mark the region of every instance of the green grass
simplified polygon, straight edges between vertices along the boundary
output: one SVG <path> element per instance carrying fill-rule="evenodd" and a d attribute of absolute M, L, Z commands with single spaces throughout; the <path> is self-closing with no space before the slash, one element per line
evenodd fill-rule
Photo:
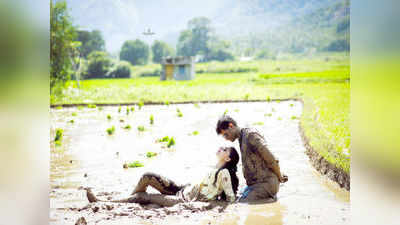
<path fill-rule="evenodd" d="M 123 127 L 123 128 L 128 130 L 132 128 L 131 127 L 129 124 Z"/>
<path fill-rule="evenodd" d="M 88 103 L 87 108 L 96 108 L 96 105 L 94 104 L 89 104 Z"/>
<path fill-rule="evenodd" d="M 57 128 L 56 130 L 56 134 L 54 140 L 56 145 L 61 145 L 61 140 L 62 142 L 64 130 L 60 128 Z"/>
<path fill-rule="evenodd" d="M 146 154 L 147 158 L 150 158 L 158 155 L 157 154 L 156 152 L 147 152 Z"/>
<path fill-rule="evenodd" d="M 168 149 L 169 148 L 176 144 L 174 139 L 175 138 L 171 137 L 168 142 L 167 145 Z"/>
<path fill-rule="evenodd" d="M 108 114 L 107 117 L 108 120 L 111 120 L 112 118 L 110 114 Z"/>
<path fill-rule="evenodd" d="M 76 112 L 72 112 L 71 116 L 72 115 L 73 116 L 77 116 L 77 113 Z"/>
<path fill-rule="evenodd" d="M 144 167 L 144 164 L 139 161 L 135 161 L 130 163 L 129 164 L 128 162 L 127 167 L 132 168 Z"/>
<path fill-rule="evenodd" d="M 150 115 L 150 124 L 153 125 L 154 123 L 154 116 L 152 115 Z"/>
<path fill-rule="evenodd" d="M 68 122 L 73 124 L 75 121 L 73 119 Z"/>
<path fill-rule="evenodd" d="M 160 81 L 158 77 L 140 77 L 141 70 L 150 73 L 159 69 L 159 65 L 151 65 L 140 67 L 134 67 L 135 71 L 134 78 L 126 79 L 103 79 L 83 80 L 80 84 L 80 91 L 76 91 L 76 81 L 67 82 L 64 96 L 52 96 L 51 104 L 69 104 L 89 102 L 100 103 L 120 103 L 161 102 L 166 105 L 187 101 L 234 100 L 264 100 L 268 101 L 289 98 L 302 99 L 304 103 L 303 113 L 299 119 L 306 135 L 309 139 L 311 146 L 330 162 L 349 172 L 350 166 L 350 136 L 349 125 L 350 69 L 348 56 L 336 54 L 329 57 L 329 61 L 325 60 L 326 56 L 321 56 L 291 60 L 291 59 L 275 61 L 265 60 L 246 62 L 220 62 L 200 63 L 196 64 L 196 79 L 188 81 Z M 272 116 L 271 111 L 266 111 L 264 116 Z M 183 116 L 179 109 L 178 116 Z"/>
<path fill-rule="evenodd" d="M 196 130 L 194 131 L 188 135 L 192 135 L 195 136 L 199 134 L 200 133 Z"/>
<path fill-rule="evenodd" d="M 168 142 L 170 140 L 169 136 L 165 136 L 165 137 L 158 139 L 157 142 Z"/>
<path fill-rule="evenodd" d="M 107 134 L 109 135 L 113 135 L 115 132 L 115 126 L 111 126 L 113 127 L 106 129 Z"/>
<path fill-rule="evenodd" d="M 137 127 L 138 131 L 143 132 L 146 130 L 144 126 L 141 125 Z"/>

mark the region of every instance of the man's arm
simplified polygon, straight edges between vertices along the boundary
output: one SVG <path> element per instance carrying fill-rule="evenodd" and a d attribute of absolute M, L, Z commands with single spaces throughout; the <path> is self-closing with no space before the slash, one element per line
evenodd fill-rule
<path fill-rule="evenodd" d="M 276 174 L 278 178 L 281 183 L 285 182 L 289 179 L 286 175 L 282 175 L 280 171 L 280 167 L 278 162 L 268 148 L 263 137 L 256 133 L 249 133 L 248 139 L 250 144 L 254 146 L 257 150 L 261 157 L 265 160 L 268 167 Z"/>

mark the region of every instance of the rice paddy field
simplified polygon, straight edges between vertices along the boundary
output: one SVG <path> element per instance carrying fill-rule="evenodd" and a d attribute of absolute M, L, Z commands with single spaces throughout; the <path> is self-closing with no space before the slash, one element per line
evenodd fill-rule
<path fill-rule="evenodd" d="M 303 58 L 288 57 L 276 60 L 271 60 L 240 62 L 213 62 L 196 64 L 196 79 L 189 81 L 160 81 L 158 76 L 151 76 L 152 74 L 157 75 L 162 67 L 158 65 L 150 65 L 139 67 L 132 67 L 132 78 L 124 79 L 107 79 L 85 80 L 79 82 L 79 89 L 76 81 L 71 81 L 67 83 L 61 94 L 51 96 L 51 105 L 58 107 L 70 104 L 84 104 L 92 108 L 97 104 L 111 103 L 116 104 L 130 103 L 135 104 L 151 102 L 158 102 L 166 104 L 190 101 L 243 100 L 254 100 L 277 101 L 290 98 L 303 101 L 303 112 L 300 117 L 300 122 L 309 141 L 311 146 L 330 162 L 349 173 L 350 168 L 350 133 L 349 126 L 350 86 L 350 64 L 348 55 L 335 54 Z"/>

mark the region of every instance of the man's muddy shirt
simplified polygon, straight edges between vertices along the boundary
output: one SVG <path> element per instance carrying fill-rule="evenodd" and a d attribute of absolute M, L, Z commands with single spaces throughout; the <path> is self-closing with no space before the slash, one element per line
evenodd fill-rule
<path fill-rule="evenodd" d="M 267 146 L 264 138 L 257 130 L 250 128 L 242 128 L 240 134 L 239 140 L 242 159 L 243 174 L 246 180 L 248 186 L 258 183 L 262 183 L 267 182 L 272 176 L 276 176 L 270 168 L 273 164 L 277 162 L 274 156 L 269 150 Z"/>

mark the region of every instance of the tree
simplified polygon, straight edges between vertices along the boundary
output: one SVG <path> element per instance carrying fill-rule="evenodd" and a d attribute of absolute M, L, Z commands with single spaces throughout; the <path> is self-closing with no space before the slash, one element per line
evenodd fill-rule
<path fill-rule="evenodd" d="M 138 39 L 134 40 L 131 40 L 125 41 L 121 49 L 120 56 L 120 60 L 124 60 L 129 62 L 133 65 L 143 65 L 148 63 L 149 53 L 149 49 L 148 45 L 144 42 Z"/>
<path fill-rule="evenodd" d="M 194 56 L 198 54 L 203 54 L 207 59 L 207 56 L 210 52 L 210 50 L 207 45 L 207 44 L 211 37 L 212 33 L 211 22 L 208 18 L 204 17 L 198 17 L 193 19 L 188 22 L 188 29 L 181 32 L 180 35 L 177 46 L 178 55 L 185 56 Z"/>
<path fill-rule="evenodd" d="M 172 48 L 166 43 L 161 41 L 156 40 L 152 46 L 153 59 L 151 60 L 155 63 L 161 63 L 162 58 L 168 56 L 172 56 L 173 52 Z"/>
<path fill-rule="evenodd" d="M 88 66 L 87 77 L 85 78 L 102 78 L 106 77 L 112 65 L 112 63 L 111 59 L 107 53 L 105 52 L 97 51 L 93 51 L 95 52 L 90 53 L 88 57 Z"/>
<path fill-rule="evenodd" d="M 105 49 L 105 42 L 100 31 L 99 30 L 87 31 L 83 30 L 79 30 L 78 32 L 77 30 L 77 38 L 76 40 L 82 43 L 79 49 L 80 52 L 82 57 L 87 58 L 89 54 L 93 51 L 104 51 Z"/>
<path fill-rule="evenodd" d="M 68 12 L 66 2 L 64 1 L 58 1 L 54 3 L 50 0 L 50 91 L 53 92 L 53 87 L 58 83 L 64 84 L 69 78 L 70 80 L 72 62 L 73 58 L 73 53 L 78 46 L 78 42 L 73 42 L 76 36 L 76 32 L 74 27 L 71 22 L 71 19 Z"/>
<path fill-rule="evenodd" d="M 218 61 L 234 60 L 234 57 L 232 53 L 228 50 L 231 44 L 227 41 L 221 40 L 216 37 L 213 37 L 209 39 L 207 43 L 207 47 L 209 50 L 208 54 L 206 56 L 205 61 L 217 60 Z"/>

